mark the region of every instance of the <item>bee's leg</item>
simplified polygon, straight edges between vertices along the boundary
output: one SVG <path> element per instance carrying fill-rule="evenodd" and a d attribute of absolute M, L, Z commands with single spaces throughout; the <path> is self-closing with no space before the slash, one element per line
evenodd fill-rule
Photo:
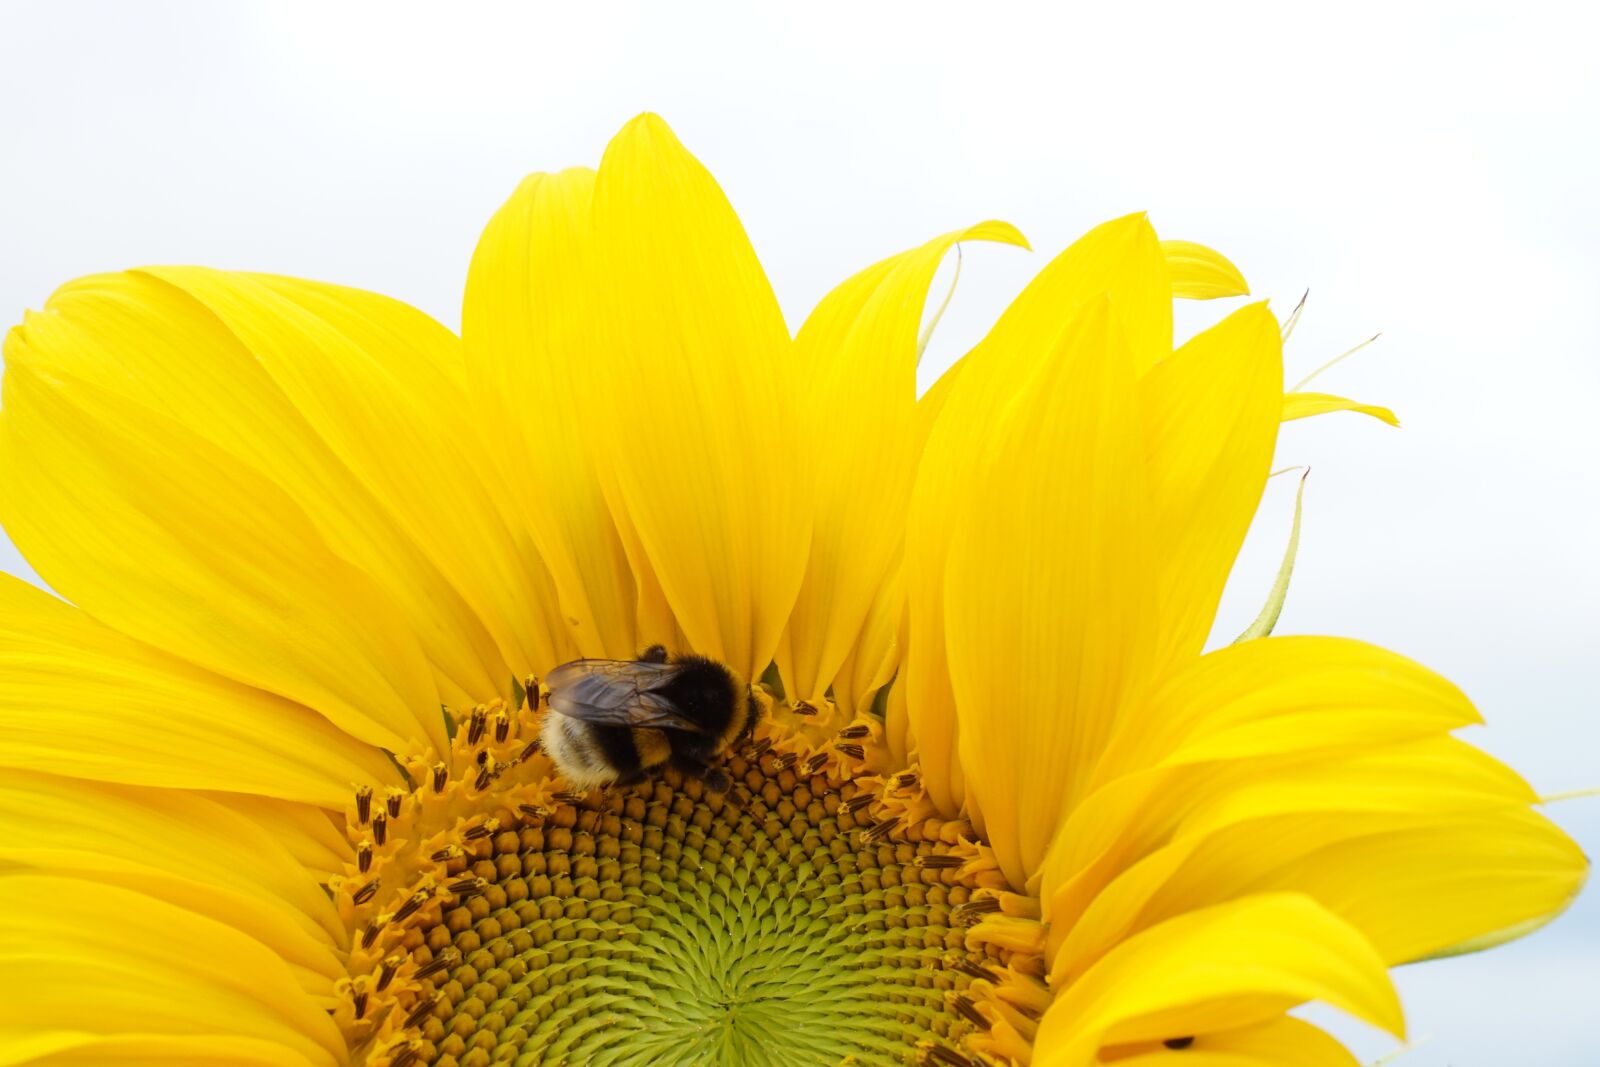
<path fill-rule="evenodd" d="M 669 760 L 670 765 L 688 778 L 699 778 L 712 792 L 723 793 L 731 786 L 731 780 L 726 773 L 712 766 L 697 754 L 691 754 L 676 750 Z"/>
<path fill-rule="evenodd" d="M 639 662 L 656 663 L 666 663 L 668 659 L 668 653 L 664 645 L 657 644 L 648 647 L 638 656 Z"/>

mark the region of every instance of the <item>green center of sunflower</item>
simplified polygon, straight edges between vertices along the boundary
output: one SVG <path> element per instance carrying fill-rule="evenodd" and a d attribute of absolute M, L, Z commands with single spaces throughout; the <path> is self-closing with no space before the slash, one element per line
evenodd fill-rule
<path fill-rule="evenodd" d="M 358 1061 L 371 1065 L 608 1064 L 832 1065 L 972 1062 L 952 1049 L 986 1021 L 963 991 L 976 979 L 993 978 L 996 961 L 967 946 L 970 923 L 988 908 L 976 897 L 954 834 L 928 835 L 938 821 L 897 818 L 878 804 L 885 783 L 859 774 L 832 749 L 804 755 L 761 741 L 725 763 L 735 788 L 721 795 L 670 770 L 641 785 L 581 796 L 558 791 L 503 717 L 497 743 L 490 713 L 461 732 L 477 735 L 464 776 L 439 771 L 412 793 L 358 803 L 351 825 L 366 867 L 338 886 L 354 936 L 348 1006 L 337 1012 Z"/>

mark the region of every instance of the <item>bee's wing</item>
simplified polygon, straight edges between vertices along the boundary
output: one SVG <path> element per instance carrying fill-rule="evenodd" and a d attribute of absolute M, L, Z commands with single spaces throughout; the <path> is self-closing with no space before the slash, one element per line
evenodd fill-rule
<path fill-rule="evenodd" d="M 596 659 L 585 659 L 564 664 L 552 670 L 545 680 L 551 709 L 572 718 L 603 725 L 639 726 L 704 734 L 704 729 L 658 692 L 678 669 L 674 664 Z"/>

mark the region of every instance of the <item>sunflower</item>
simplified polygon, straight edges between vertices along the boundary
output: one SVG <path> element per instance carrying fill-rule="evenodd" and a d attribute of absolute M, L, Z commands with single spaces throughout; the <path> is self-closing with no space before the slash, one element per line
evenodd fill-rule
<path fill-rule="evenodd" d="M 599 167 L 530 176 L 491 221 L 470 266 L 461 336 L 386 297 L 297 279 L 188 268 L 146 269 L 73 281 L 7 336 L 0 441 L 0 518 L 59 599 L 12 579 L 1 585 L 0 1057 L 6 1064 L 409 1065 L 544 1064 L 1351 1064 L 1343 1047 L 1289 1010 L 1319 1000 L 1399 1035 L 1403 1025 L 1389 966 L 1504 941 L 1549 920 L 1576 894 L 1586 864 L 1515 773 L 1450 735 L 1478 715 L 1452 684 L 1400 656 L 1350 639 L 1264 636 L 1202 653 L 1223 584 L 1263 491 L 1281 419 L 1364 405 L 1283 390 L 1280 326 L 1262 303 L 1245 306 L 1173 350 L 1172 298 L 1243 295 L 1234 266 L 1204 246 L 1158 240 L 1143 215 L 1100 225 L 1047 264 L 978 346 L 918 399 L 919 326 L 935 269 L 957 241 L 1025 242 L 1001 222 L 958 229 L 862 270 L 830 293 L 792 337 L 741 225 L 715 182 L 657 117 L 642 115 L 612 140 Z M 720 660 L 769 707 L 756 736 L 726 753 L 727 791 L 669 769 L 636 786 L 574 791 L 538 747 L 546 672 L 575 657 L 631 658 L 652 643 Z"/>

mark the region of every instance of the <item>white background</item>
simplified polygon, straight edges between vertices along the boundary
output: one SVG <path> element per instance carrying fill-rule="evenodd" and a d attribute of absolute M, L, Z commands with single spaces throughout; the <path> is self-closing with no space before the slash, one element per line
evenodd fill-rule
<path fill-rule="evenodd" d="M 193 262 L 319 277 L 398 295 L 455 326 L 465 265 L 482 223 L 526 171 L 595 162 L 612 131 L 640 109 L 661 111 L 722 181 L 761 253 L 793 328 L 829 284 L 870 261 L 963 223 L 999 216 L 1020 225 L 1039 251 L 968 248 L 960 293 L 929 354 L 940 367 L 969 345 L 1031 272 L 1087 226 L 1144 208 L 1162 233 L 1221 247 L 1281 314 L 1309 287 L 1311 303 L 1287 353 L 1293 378 L 1378 330 L 1382 340 L 1324 377 L 1318 386 L 1393 406 L 1404 430 L 1343 414 L 1285 428 L 1281 461 L 1312 464 L 1300 563 L 1279 631 L 1360 635 L 1412 655 L 1460 682 L 1491 721 L 1474 739 L 1514 763 L 1545 793 L 1600 785 L 1600 724 L 1595 699 L 1597 568 L 1596 325 L 1600 102 L 1592 43 L 1599 28 L 1578 4 L 1440 8 L 1282 5 L 996 9 L 986 4 L 818 4 L 693 7 L 399 5 L 11 2 L 0 5 L 0 314 L 13 321 L 70 276 L 152 262 Z M 1600 1064 L 1600 894 L 1592 893 L 1556 925 L 1505 951 L 1398 972 L 1419 1046 L 1401 1065 Z M 1239 568 L 1217 634 L 1230 637 L 1252 617 L 1276 565 L 1291 509 L 1291 479 L 1277 480 Z M 1600 801 L 1572 801 L 1551 810 L 1593 853 L 1600 849 Z M 1221 311 L 1202 304 L 1179 321 L 1190 332 Z M 1393 1043 L 1349 1027 L 1369 1058 Z M 7 546 L 4 567 L 32 577 Z"/>

